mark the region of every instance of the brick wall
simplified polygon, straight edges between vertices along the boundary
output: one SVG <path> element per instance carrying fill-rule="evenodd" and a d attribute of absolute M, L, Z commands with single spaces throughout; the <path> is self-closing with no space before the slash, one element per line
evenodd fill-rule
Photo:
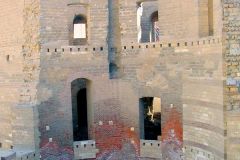
<path fill-rule="evenodd" d="M 163 36 L 159 43 L 137 43 L 137 8 L 136 1 L 119 0 L 119 20 L 121 36 L 117 37 L 118 41 L 119 55 L 123 73 L 119 79 L 109 79 L 109 67 L 108 20 L 109 8 L 107 0 L 94 1 L 84 0 L 80 3 L 76 1 L 37 1 L 29 0 L 23 5 L 22 1 L 15 2 L 20 5 L 14 5 L 10 2 L 0 2 L 7 7 L 2 8 L 4 14 L 0 18 L 10 24 L 0 24 L 1 30 L 6 32 L 0 32 L 5 38 L 0 43 L 1 66 L 5 69 L 0 72 L 0 84 L 4 91 L 0 100 L 4 106 L 0 118 L 5 117 L 0 121 L 3 132 L 0 133 L 0 142 L 5 140 L 4 148 L 16 143 L 19 147 L 23 146 L 31 148 L 38 147 L 38 136 L 40 136 L 40 148 L 43 158 L 59 159 L 63 157 L 72 158 L 73 144 L 71 82 L 79 78 L 85 78 L 89 80 L 91 86 L 88 106 L 93 117 L 90 125 L 90 138 L 96 141 L 96 146 L 99 151 L 97 159 L 123 156 L 122 159 L 132 159 L 139 156 L 139 99 L 143 97 L 160 97 L 162 101 L 162 126 L 163 134 L 162 139 L 163 157 L 174 160 L 181 159 L 182 153 L 181 148 L 185 147 L 185 159 L 190 160 L 203 156 L 207 159 L 224 159 L 224 123 L 223 98 L 227 103 L 230 97 L 223 97 L 223 93 L 222 72 L 226 69 L 228 78 L 235 78 L 227 81 L 230 85 L 225 88 L 231 93 L 230 100 L 234 99 L 234 106 L 228 107 L 238 109 L 237 102 L 238 83 L 235 79 L 238 75 L 236 57 L 239 48 L 236 40 L 237 32 L 229 20 L 237 13 L 237 1 L 226 2 L 225 8 L 226 24 L 226 36 L 223 42 L 226 48 L 222 49 L 221 38 L 221 4 L 219 0 L 214 1 L 214 15 L 216 22 L 214 26 L 217 34 L 212 37 L 198 39 L 199 33 L 198 1 L 185 0 L 180 2 L 159 0 L 159 21 L 161 32 Z M 69 46 L 69 39 L 72 20 L 75 14 L 86 14 L 88 18 L 88 44 L 83 46 Z M 238 113 L 230 110 L 227 114 L 228 133 L 227 150 L 229 160 L 238 156 Z M 16 29 L 11 21 L 6 20 L 6 14 L 12 15 L 7 19 L 14 19 L 18 15 L 23 15 L 18 21 L 19 26 L 15 36 L 11 35 Z M 227 56 L 228 68 L 222 68 L 222 52 L 235 55 Z M 17 115 L 14 122 L 14 131 L 11 126 L 12 106 L 16 106 L 17 102 L 22 102 L 13 110 Z M 10 135 L 13 130 L 15 134 L 13 140 Z M 6 62 L 8 53 L 10 62 Z M 25 124 L 30 121 L 34 122 L 31 124 Z M 195 154 L 199 152 L 203 153 L 201 155 Z M 168 144 L 173 144 L 174 149 Z M 176 151 L 173 155 L 171 151 Z M 231 84 L 235 81 L 236 85 Z"/>
<path fill-rule="evenodd" d="M 212 153 L 216 159 L 224 159 L 224 128 L 223 105 L 223 89 L 222 74 L 223 70 L 222 65 L 222 49 L 221 44 L 215 47 L 215 49 L 211 49 L 211 53 L 207 55 L 205 49 L 198 51 L 198 54 L 206 58 L 203 59 L 200 58 L 196 59 L 199 56 L 195 55 L 195 62 L 191 61 L 190 65 L 192 69 L 190 69 L 192 73 L 184 78 L 183 83 L 183 109 L 184 139 L 185 147 L 190 151 L 188 148 L 191 147 L 199 148 L 199 150 Z M 187 152 L 187 158 L 191 159 L 197 157 L 194 154 Z M 192 154 L 193 157 L 189 157 L 188 154 Z"/>
<path fill-rule="evenodd" d="M 122 43 L 126 44 L 131 43 L 137 42 L 137 5 L 136 1 L 120 0 L 120 13 L 119 17 L 121 32 L 121 37 Z"/>
<path fill-rule="evenodd" d="M 72 26 L 73 20 L 75 15 L 82 14 L 86 15 L 87 19 L 87 25 L 88 45 L 99 46 L 103 44 L 106 45 L 106 41 L 108 30 L 107 31 L 108 19 L 108 9 L 107 0 L 103 0 L 96 2 L 92 2 L 91 4 L 89 0 L 80 1 L 81 3 L 74 1 L 68 0 L 60 2 L 56 0 L 51 1 L 41 1 L 41 21 L 40 19 L 41 27 L 41 42 L 44 44 L 48 43 L 49 44 L 54 43 L 52 44 L 58 43 L 64 45 L 69 45 L 69 31 L 72 31 Z"/>
<path fill-rule="evenodd" d="M 0 62 L 1 60 L 0 67 L 1 67 L 0 72 L 0 89 L 1 87 L 0 96 L 0 141 L 4 148 L 10 148 L 11 145 L 13 145 L 12 132 L 12 128 L 11 124 L 13 119 L 12 116 L 12 107 L 16 106 L 19 100 L 20 95 L 19 90 L 22 83 L 22 58 L 21 53 L 23 38 L 22 32 L 23 30 L 23 19 L 22 15 L 23 5 L 23 0 L 17 1 L 13 1 L 0 1 L 0 7 L 1 11 L 0 18 L 1 22 L 0 27 L 0 33 L 1 37 L 0 42 Z"/>
<path fill-rule="evenodd" d="M 3 147 L 8 149 L 12 148 L 19 156 L 19 150 L 23 151 L 20 155 L 30 152 L 35 152 L 35 148 L 38 144 L 36 125 L 37 118 L 32 105 L 35 101 L 36 93 L 36 83 L 38 79 L 36 76 L 37 63 L 39 46 L 38 45 L 38 31 L 39 27 L 38 20 L 38 10 L 39 4 L 35 1 L 28 0 L 30 1 L 21 1 L 1 2 L 1 14 L 0 18 L 2 22 L 0 26 L 1 31 L 0 32 L 1 38 L 0 42 L 1 62 L 1 77 L 0 75 L 1 82 L 1 113 L 1 133 L 0 140 Z M 37 154 L 35 154 L 35 158 L 37 158 Z"/>
<path fill-rule="evenodd" d="M 230 1 L 226 0 L 223 4 L 223 11 L 224 9 L 223 16 L 224 14 L 223 39 L 224 44 L 223 47 L 223 51 L 225 59 L 225 64 L 224 66 L 225 70 L 225 74 L 226 80 L 224 93 L 226 114 L 225 121 L 225 126 L 227 131 L 226 136 L 226 145 L 225 143 L 226 151 L 226 155 L 227 159 L 232 160 L 239 159 L 240 155 L 239 126 L 239 35 L 240 37 L 239 30 L 239 15 L 240 5 L 239 1 Z"/>
<path fill-rule="evenodd" d="M 169 133 L 172 128 L 177 137 L 176 146 L 179 142 L 182 147 L 182 136 L 187 145 L 191 146 L 194 141 L 191 137 L 191 127 L 200 128 L 203 126 L 197 126 L 201 121 L 203 124 L 208 123 L 207 119 L 199 119 L 199 114 L 206 115 L 211 115 L 212 121 L 219 120 L 219 124 L 212 123 L 211 125 L 221 128 L 221 105 L 218 106 L 215 102 L 221 100 L 222 93 L 214 90 L 221 88 L 222 83 L 214 80 L 221 77 L 221 61 L 219 61 L 221 45 L 217 38 L 215 40 L 211 39 L 204 39 L 199 42 L 195 40 L 187 42 L 187 47 L 185 42 L 179 42 L 180 46 L 175 42 L 170 42 L 162 41 L 158 43 L 146 44 L 139 44 L 135 43 L 131 45 L 122 46 L 122 61 L 124 68 L 124 76 L 118 80 L 108 80 L 107 50 L 106 47 L 102 52 L 100 49 L 93 51 L 93 47 L 88 47 L 87 51 L 81 47 L 79 52 L 77 47 L 69 47 L 59 46 L 43 47 L 41 59 L 42 57 L 39 91 L 39 95 L 41 102 L 39 109 L 41 138 L 43 146 L 50 138 L 57 142 L 62 142 L 58 145 L 65 146 L 70 146 L 72 142 L 71 92 L 70 87 L 72 81 L 78 78 L 86 78 L 91 81 L 92 88 L 90 105 L 94 114 L 94 119 L 91 130 L 91 138 L 95 139 L 100 150 L 100 157 L 106 154 L 106 152 L 113 152 L 114 147 L 104 143 L 100 140 L 111 136 L 112 131 L 107 128 L 109 122 L 113 122 L 112 128 L 116 127 L 121 133 L 134 128 L 133 134 L 136 141 L 139 136 L 139 99 L 143 97 L 161 97 L 163 106 L 162 110 L 163 114 L 162 123 L 166 145 L 169 140 Z M 221 142 L 221 129 L 213 132 L 207 128 L 203 135 L 199 135 L 198 140 L 202 143 L 214 133 L 219 133 L 220 139 L 209 139 L 210 144 L 214 145 Z M 116 140 L 121 149 L 119 152 L 123 153 L 125 144 L 119 141 L 121 139 L 131 140 L 131 136 L 122 137 L 122 133 Z M 208 95 L 201 90 L 195 92 L 195 88 L 202 89 L 205 82 L 208 87 Z M 183 104 L 191 108 L 185 107 L 186 115 L 186 121 L 182 121 L 182 108 Z M 207 110 L 194 110 L 193 107 L 203 105 Z M 213 101 L 209 109 L 204 105 L 205 101 L 209 103 Z M 46 131 L 46 125 L 50 125 L 51 131 Z M 183 123 L 186 129 L 182 135 L 182 129 Z M 188 117 L 188 112 L 197 116 Z M 188 121 L 198 121 L 192 125 Z M 193 99 L 188 99 L 189 95 L 193 95 Z M 204 98 L 201 100 L 199 96 L 201 93 Z M 202 149 L 208 151 L 208 148 L 199 147 Z M 170 108 L 171 104 L 173 104 L 174 108 Z M 173 111 L 177 113 L 171 116 Z M 175 122 L 180 122 L 177 126 Z M 99 125 L 103 122 L 103 126 Z M 135 154 L 132 149 L 132 154 Z"/>
<path fill-rule="evenodd" d="M 197 1 L 187 0 L 179 1 L 177 2 L 173 0 L 159 0 L 159 23 L 160 31 L 163 36 L 161 37 L 164 39 L 178 39 L 197 38 L 198 36 L 198 3 Z"/>
<path fill-rule="evenodd" d="M 130 153 L 126 152 L 126 147 L 133 143 L 118 142 L 123 138 L 127 142 L 131 142 L 131 137 L 127 136 L 123 137 L 125 132 L 131 128 L 134 128 L 134 142 L 136 145 L 139 134 L 139 99 L 143 97 L 161 97 L 163 107 L 162 109 L 163 115 L 162 119 L 164 148 L 168 150 L 168 144 L 173 141 L 180 151 L 175 155 L 171 155 L 170 152 L 165 152 L 162 156 L 174 159 L 173 156 L 181 156 L 181 147 L 184 145 L 187 149 L 193 147 L 211 154 L 215 157 L 223 158 L 224 149 L 216 147 L 216 145 L 223 145 L 222 139 L 223 123 L 222 103 L 217 102 L 222 100 L 222 83 L 217 79 L 221 79 L 222 74 L 221 53 L 221 41 L 218 37 L 201 39 L 192 38 L 191 41 L 188 34 L 187 40 L 179 41 L 177 39 L 149 44 L 137 44 L 136 2 L 128 4 L 124 1 L 120 1 L 120 6 L 119 10 L 120 14 L 119 21 L 121 28 L 121 49 L 121 63 L 123 67 L 123 78 L 116 80 L 108 80 L 108 48 L 103 42 L 89 45 L 72 47 L 67 45 L 67 40 L 62 43 L 56 41 L 47 36 L 42 38 L 45 42 L 42 47 L 41 62 L 40 83 L 38 87 L 40 100 L 39 111 L 41 139 L 41 146 L 47 146 L 50 137 L 61 147 L 68 147 L 72 145 L 72 122 L 70 85 L 72 81 L 78 78 L 86 78 L 91 81 L 92 88 L 90 105 L 94 116 L 94 120 L 91 125 L 91 139 L 96 140 L 96 146 L 100 151 L 97 157 L 103 157 L 112 154 L 116 155 L 120 153 L 138 155 L 138 150 L 134 146 Z M 49 2 L 45 2 L 50 8 L 43 12 L 45 17 L 50 16 L 51 7 L 55 7 Z M 107 137 L 116 139 L 116 148 L 109 142 L 104 143 Z M 201 130 L 203 133 L 196 137 L 192 136 L 192 130 Z M 111 136 L 115 130 L 124 134 L 114 137 Z M 195 158 L 196 154 L 186 153 L 188 159 Z M 113 131 L 109 130 L 109 122 L 113 123 L 111 128 L 115 128 Z M 216 139 L 211 139 L 207 138 L 217 134 Z M 94 16 L 89 25 L 95 22 Z M 47 131 L 45 126 L 50 126 L 51 129 Z M 61 8 L 66 7 L 66 2 L 64 5 L 60 4 Z M 108 10 L 100 10 L 100 14 Z M 195 29 L 193 33 L 199 34 Z M 42 19 L 43 24 L 47 19 Z M 181 28 L 176 32 L 180 33 Z M 169 36 L 171 32 L 166 32 Z M 206 140 L 210 141 L 206 145 Z M 195 88 L 199 88 L 198 92 Z M 215 121 L 219 121 L 216 125 Z"/>

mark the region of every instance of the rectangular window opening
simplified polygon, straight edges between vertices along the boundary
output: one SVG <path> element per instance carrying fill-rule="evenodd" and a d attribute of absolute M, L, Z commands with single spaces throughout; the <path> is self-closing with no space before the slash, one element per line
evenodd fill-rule
<path fill-rule="evenodd" d="M 86 38 L 86 24 L 74 24 L 74 37 L 75 39 L 80 38 Z"/>

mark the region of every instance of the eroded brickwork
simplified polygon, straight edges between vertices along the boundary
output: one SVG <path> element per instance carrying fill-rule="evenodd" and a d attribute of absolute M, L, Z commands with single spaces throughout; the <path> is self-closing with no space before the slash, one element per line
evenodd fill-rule
<path fill-rule="evenodd" d="M 1 108 L 3 111 L 1 117 L 5 119 L 1 121 L 1 134 L 0 138 L 1 148 L 7 149 L 11 149 L 12 155 L 3 157 L 1 158 L 16 158 L 16 156 L 20 159 L 29 158 L 34 159 L 38 159 L 37 149 L 39 145 L 38 134 L 38 119 L 35 107 L 37 102 L 36 97 L 37 93 L 36 86 L 38 82 L 39 60 L 39 43 L 38 39 L 39 33 L 39 1 L 30 0 L 20 1 L 1 2 L 1 10 L 3 11 L 1 15 L 1 41 L 0 45 L 1 55 L 1 74 L 0 78 L 2 83 L 1 90 Z M 4 156 L 4 149 L 2 152 Z"/>
<path fill-rule="evenodd" d="M 225 0 L 223 4 L 224 12 L 224 22 L 223 37 L 224 43 L 223 47 L 225 62 L 225 75 L 226 79 L 225 88 L 225 107 L 226 111 L 225 116 L 226 142 L 225 146 L 226 148 L 226 158 L 230 160 L 235 160 L 239 159 L 240 155 L 239 130 L 239 107 L 240 109 L 239 102 L 239 50 L 239 43 L 240 43 L 239 39 L 240 35 L 239 28 L 240 2 L 236 0 L 228 1 L 230 0 Z"/>

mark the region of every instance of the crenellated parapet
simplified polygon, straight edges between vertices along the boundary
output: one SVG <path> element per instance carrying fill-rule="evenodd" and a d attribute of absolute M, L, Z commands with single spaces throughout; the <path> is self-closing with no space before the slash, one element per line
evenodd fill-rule
<path fill-rule="evenodd" d="M 140 140 L 140 157 L 160 159 L 162 159 L 161 144 L 163 142 L 156 140 Z"/>
<path fill-rule="evenodd" d="M 44 54 L 50 54 L 56 52 L 56 53 L 60 53 L 65 54 L 63 53 L 70 54 L 68 53 L 77 54 L 85 54 L 94 53 L 92 54 L 96 53 L 107 54 L 108 50 L 109 49 L 105 47 L 107 46 L 101 45 L 103 46 L 93 46 L 95 47 L 91 46 L 59 46 L 42 47 L 41 52 Z"/>
<path fill-rule="evenodd" d="M 221 37 L 212 37 L 208 38 L 204 38 L 196 40 L 189 40 L 183 41 L 185 40 L 177 41 L 162 41 L 151 43 L 137 43 L 125 44 L 121 46 L 121 54 L 124 55 L 136 54 L 150 52 L 158 52 L 164 49 L 169 48 L 174 48 L 176 52 L 182 52 L 186 51 L 185 48 L 188 51 L 207 48 L 221 47 L 222 41 L 221 42 Z M 104 45 L 93 46 L 89 45 L 81 46 L 63 46 L 53 45 L 49 46 L 45 45 L 47 46 L 42 46 L 41 51 L 43 54 L 47 54 L 57 52 L 55 53 L 70 54 L 68 53 L 75 54 L 107 54 L 108 50 L 108 48 Z M 110 50 L 113 49 L 114 51 L 114 48 L 110 48 Z"/>
<path fill-rule="evenodd" d="M 89 141 L 84 141 L 74 142 L 74 155 L 75 159 L 83 159 L 96 158 L 96 154 L 100 151 L 96 148 L 96 142 L 93 140 L 87 140 Z"/>

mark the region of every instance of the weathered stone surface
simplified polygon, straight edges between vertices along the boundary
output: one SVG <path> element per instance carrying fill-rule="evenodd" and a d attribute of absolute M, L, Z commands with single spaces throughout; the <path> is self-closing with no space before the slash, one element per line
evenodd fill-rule
<path fill-rule="evenodd" d="M 137 18 L 137 5 L 142 0 L 116 0 L 111 6 L 108 0 L 24 0 L 0 1 L 0 36 L 0 128 L 0 143 L 2 148 L 7 149 L 12 148 L 18 158 L 39 159 L 41 153 L 41 159 L 73 159 L 74 152 L 84 153 L 82 158 L 111 159 L 138 159 L 140 155 L 143 160 L 152 158 L 173 160 L 182 159 L 191 160 L 199 159 L 216 160 L 235 160 L 240 157 L 239 100 L 240 85 L 239 46 L 239 0 L 212 0 L 212 7 L 213 15 L 209 12 L 209 0 L 183 0 L 177 2 L 173 0 L 164 0 L 143 2 L 143 11 L 141 19 L 142 33 L 142 43 L 137 43 L 139 29 Z M 83 78 L 89 82 L 87 87 L 88 123 L 89 138 L 96 142 L 93 148 L 87 151 L 82 148 L 73 150 L 73 121 L 72 106 L 77 102 L 72 102 L 72 81 Z M 162 133 L 160 146 L 150 146 L 144 149 L 140 142 L 139 99 L 145 97 L 157 97 L 161 98 L 162 115 L 161 119 Z M 87 41 L 86 45 L 72 46 L 73 23 L 74 15 L 86 15 L 87 21 Z M 150 15 L 158 9 L 160 33 L 160 41 L 151 43 L 149 36 L 151 29 Z M 209 36 L 209 21 L 213 19 L 213 35 Z M 111 66 L 112 62 L 116 68 L 116 76 L 111 77 Z M 82 86 L 77 86 L 74 93 L 78 91 Z"/>

